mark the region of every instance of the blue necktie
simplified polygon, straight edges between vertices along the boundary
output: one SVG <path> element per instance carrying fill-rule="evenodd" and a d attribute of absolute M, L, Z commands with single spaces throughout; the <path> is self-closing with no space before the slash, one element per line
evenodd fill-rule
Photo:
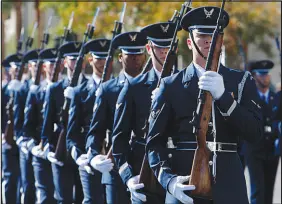
<path fill-rule="evenodd" d="M 262 100 L 266 103 L 267 103 L 265 95 L 263 95 L 261 96 L 261 100 Z"/>

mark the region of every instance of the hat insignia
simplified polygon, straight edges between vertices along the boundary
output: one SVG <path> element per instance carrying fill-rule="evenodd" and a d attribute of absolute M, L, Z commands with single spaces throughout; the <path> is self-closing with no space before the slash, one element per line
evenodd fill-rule
<path fill-rule="evenodd" d="M 262 62 L 262 66 L 263 64 L 264 68 L 267 64 L 267 62 Z"/>
<path fill-rule="evenodd" d="M 80 42 L 78 43 L 74 43 L 74 45 L 76 49 L 80 46 Z"/>
<path fill-rule="evenodd" d="M 56 49 L 52 49 L 51 52 L 53 55 L 56 55 L 57 52 Z"/>
<path fill-rule="evenodd" d="M 212 9 L 209 11 L 206 10 L 206 8 L 204 8 L 204 13 L 205 11 L 206 18 L 211 18 L 212 13 L 213 15 L 214 9 Z"/>
<path fill-rule="evenodd" d="M 105 47 L 106 43 L 106 41 L 99 41 L 99 42 L 101 46 L 101 47 Z"/>
<path fill-rule="evenodd" d="M 135 41 L 136 41 L 137 34 L 133 35 L 133 36 L 129 34 L 129 36 L 132 42 Z"/>
<path fill-rule="evenodd" d="M 163 32 L 166 33 L 167 33 L 169 26 L 169 24 L 167 24 L 167 26 L 160 25 Z"/>

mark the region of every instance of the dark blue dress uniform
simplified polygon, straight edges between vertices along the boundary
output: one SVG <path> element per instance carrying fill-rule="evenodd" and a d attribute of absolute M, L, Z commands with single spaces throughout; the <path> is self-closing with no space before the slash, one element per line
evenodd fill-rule
<path fill-rule="evenodd" d="M 69 116 L 68 128 L 67 137 L 67 148 L 69 152 L 72 152 L 73 159 L 76 161 L 81 154 L 87 154 L 87 149 L 85 150 L 86 139 L 86 135 L 89 130 L 89 128 L 91 121 L 95 99 L 96 98 L 95 93 L 99 85 L 100 81 L 95 81 L 92 75 L 88 80 L 79 86 L 74 88 L 74 96 L 71 101 Z M 93 169 L 94 175 L 90 174 L 83 168 L 79 166 L 79 170 L 84 196 L 83 203 L 104 203 L 103 188 L 101 181 L 102 176 L 101 173 Z M 107 57 L 107 55 L 110 43 L 110 40 L 102 38 L 89 41 L 84 45 L 85 53 L 91 53 L 92 56 L 97 59 L 103 59 Z M 98 79 L 100 78 L 96 76 Z"/>
<path fill-rule="evenodd" d="M 16 144 L 12 144 L 12 148 L 8 148 L 6 144 L 2 144 L 2 169 L 3 173 L 2 178 L 2 189 L 3 187 L 2 199 L 3 203 L 19 203 L 21 198 L 20 189 L 20 185 L 21 181 L 20 177 L 19 156 L 19 152 Z M 6 106 L 10 98 L 11 91 L 6 87 L 10 84 L 8 83 L 4 90 L 2 86 L 2 97 L 1 101 L 2 115 L 4 112 L 5 116 L 2 120 L 6 117 L 6 123 L 2 124 L 2 134 L 4 134 L 7 121 L 7 117 Z M 7 70 L 11 67 L 10 63 L 15 63 L 19 67 L 21 63 L 21 55 L 13 54 L 6 57 L 2 62 L 2 66 L 6 68 Z M 5 107 L 3 106 L 5 103 Z"/>
<path fill-rule="evenodd" d="M 232 70 L 221 65 L 219 68 L 219 74 L 223 76 L 225 90 L 221 98 L 214 102 L 215 121 L 216 133 L 216 149 L 217 159 L 213 161 L 212 165 L 216 168 L 216 182 L 212 184 L 212 195 L 213 201 L 193 198 L 195 204 L 203 203 L 232 204 L 247 204 L 248 202 L 246 186 L 244 174 L 237 151 L 236 143 L 239 137 L 251 143 L 257 142 L 261 135 L 261 117 L 259 105 L 257 105 L 259 100 L 256 92 L 255 83 L 249 72 L 243 72 Z M 192 62 L 189 66 L 178 73 L 170 77 L 164 78 L 161 83 L 160 88 L 152 104 L 152 109 L 149 121 L 149 130 L 146 148 L 146 152 L 150 166 L 160 184 L 168 191 L 168 186 L 172 178 L 179 176 L 185 176 L 190 175 L 194 156 L 194 151 L 197 147 L 196 139 L 193 130 L 193 126 L 190 122 L 193 118 L 193 114 L 197 107 L 197 100 L 199 91 L 198 84 L 198 78 L 195 66 Z M 201 33 L 212 34 L 214 27 L 206 27 L 206 25 L 215 25 L 218 17 L 219 8 L 213 7 L 200 7 L 189 12 L 182 18 L 182 28 L 186 30 L 189 28 L 194 29 Z M 214 141 L 213 135 L 207 133 L 207 141 Z M 180 203 L 174 196 L 170 203 Z M 211 150 L 213 142 L 208 142 L 208 146 Z M 228 15 L 225 11 L 222 15 Z"/>
<path fill-rule="evenodd" d="M 46 92 L 49 82 L 43 81 L 46 83 L 40 83 L 36 90 L 28 92 L 28 95 L 25 107 L 25 118 L 23 128 L 25 138 L 30 138 L 27 146 L 28 151 L 31 152 L 32 148 L 40 143 L 40 136 L 42 128 L 43 122 L 43 115 L 44 111 L 43 106 Z M 34 174 L 37 199 L 36 203 L 47 204 L 51 203 L 55 203 L 54 195 L 54 187 L 52 179 L 52 171 L 50 162 L 40 157 L 34 156 L 32 158 L 32 162 Z M 43 62 L 48 61 L 51 63 L 55 63 L 56 53 L 56 49 L 52 48 L 48 48 L 40 51 L 39 56 Z"/>
<path fill-rule="evenodd" d="M 35 203 L 35 198 L 36 198 L 34 174 L 32 163 L 32 157 L 31 153 L 27 151 L 26 146 L 30 139 L 30 137 L 26 136 L 25 133 L 24 128 L 25 114 L 27 110 L 24 103 L 23 105 L 22 103 L 21 112 L 23 108 L 23 112 L 22 119 L 23 117 L 23 122 L 21 122 L 22 126 L 22 132 L 20 135 L 20 137 L 17 142 L 20 148 L 20 162 L 21 178 L 24 196 L 24 199 L 23 203 Z M 36 62 L 38 58 L 38 56 L 39 50 L 35 49 L 35 50 L 28 51 L 23 57 L 25 63 Z M 26 94 L 25 99 L 27 104 L 29 103 L 31 91 L 28 91 L 29 89 L 24 93 Z"/>
<path fill-rule="evenodd" d="M 69 80 L 66 78 L 50 86 L 46 93 L 45 100 L 43 105 L 44 111 L 44 118 L 42 130 L 41 134 L 41 138 L 44 142 L 44 147 L 48 142 L 49 146 L 49 152 L 55 152 L 55 150 L 60 132 L 62 128 L 62 124 L 60 120 L 60 115 L 64 102 L 64 90 L 69 84 Z M 69 156 L 62 167 L 54 163 L 51 164 L 52 168 L 54 186 L 55 190 L 55 198 L 58 203 L 73 203 L 73 186 L 75 182 L 76 189 L 75 202 L 79 203 L 82 202 L 82 195 L 81 184 L 79 179 L 77 170 Z M 81 43 L 77 42 L 69 42 L 62 45 L 58 50 L 66 56 L 77 56 L 81 46 Z M 84 80 L 86 80 L 85 76 L 82 76 L 81 80 L 82 84 Z"/>
<path fill-rule="evenodd" d="M 90 130 L 87 136 L 87 140 L 86 149 L 91 148 L 91 159 L 100 154 L 102 149 L 103 141 L 105 140 L 107 131 L 112 132 L 113 125 L 114 119 L 114 114 L 116 106 L 116 102 L 120 92 L 127 80 L 133 80 L 126 77 L 127 73 L 126 74 L 124 69 L 119 75 L 119 76 L 106 82 L 101 84 L 97 92 L 97 95 L 93 111 L 93 115 Z M 130 203 L 129 197 L 118 173 L 117 169 L 114 168 L 112 171 L 103 173 L 102 183 L 105 184 L 106 190 L 106 203 Z M 123 53 L 128 54 L 143 54 L 146 42 L 146 36 L 139 32 L 127 32 L 119 35 L 114 38 L 112 43 L 115 49 L 120 49 Z M 111 139 L 111 135 L 107 139 L 109 148 L 112 144 Z"/>
<path fill-rule="evenodd" d="M 125 185 L 129 179 L 139 174 L 144 156 L 145 148 L 145 136 L 147 133 L 147 125 L 151 103 L 151 97 L 152 91 L 156 88 L 159 77 L 154 67 L 148 72 L 139 76 L 132 81 L 126 83 L 121 91 L 116 103 L 116 109 L 114 119 L 113 134 L 112 138 L 113 146 L 113 155 L 121 177 Z M 145 34 L 150 43 L 157 47 L 168 48 L 170 45 L 175 28 L 175 24 L 171 23 L 156 23 L 158 24 L 153 24 L 141 29 L 141 32 Z M 147 203 L 153 202 L 147 195 Z M 131 202 L 141 202 L 135 200 Z"/>
<path fill-rule="evenodd" d="M 160 89 L 152 106 L 152 111 L 150 117 L 150 124 L 147 144 L 146 148 L 150 165 L 163 188 L 167 190 L 170 179 L 178 175 L 190 175 L 194 155 L 194 151 L 188 151 L 189 147 L 185 147 L 185 143 L 191 143 L 195 145 L 189 149 L 196 149 L 195 138 L 193 132 L 193 128 L 190 122 L 193 117 L 193 113 L 197 107 L 198 87 L 198 80 L 193 63 L 190 66 L 174 76 L 166 78 L 161 83 Z M 257 106 L 258 100 L 253 79 L 248 76 L 244 89 L 241 104 L 237 104 L 230 116 L 223 117 L 220 111 L 227 114 L 231 106 L 238 97 L 238 86 L 244 74 L 221 66 L 219 72 L 223 77 L 226 90 L 221 98 L 215 102 L 216 107 L 215 112 L 217 136 L 217 142 L 226 143 L 237 143 L 239 136 L 250 142 L 255 142 L 259 139 L 260 131 L 260 118 L 259 109 Z M 217 169 L 216 184 L 213 185 L 213 199 L 215 203 L 248 203 L 244 173 L 238 155 L 236 151 L 232 153 L 228 152 L 217 152 Z M 171 137 L 174 145 L 180 148 L 166 149 L 166 145 L 169 137 Z M 212 135 L 207 135 L 207 141 L 213 141 Z M 230 93 L 235 94 L 233 98 Z M 229 189 L 227 192 L 223 189 Z"/>
<path fill-rule="evenodd" d="M 246 143 L 246 155 L 247 163 L 249 170 L 251 182 L 251 203 L 260 204 L 258 203 L 268 204 L 272 204 L 273 192 L 279 157 L 275 154 L 275 141 L 278 135 L 276 135 L 272 127 L 274 119 L 274 114 L 273 110 L 275 106 L 275 100 L 274 102 L 275 93 L 270 90 L 266 96 L 258 91 L 261 98 L 259 102 L 262 109 L 263 121 L 263 136 L 257 144 Z M 264 74 L 268 74 L 269 69 L 271 69 L 274 65 L 272 61 L 266 60 L 259 60 L 261 61 L 256 61 L 250 64 L 250 69 L 253 73 L 257 72 L 262 75 Z"/>

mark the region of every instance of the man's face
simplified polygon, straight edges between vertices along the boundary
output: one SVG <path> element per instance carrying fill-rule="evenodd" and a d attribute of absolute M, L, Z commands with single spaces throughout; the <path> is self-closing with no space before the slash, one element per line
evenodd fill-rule
<path fill-rule="evenodd" d="M 160 72 L 159 68 L 160 70 L 162 67 L 156 59 L 154 55 L 153 56 L 152 48 L 156 56 L 160 61 L 163 64 L 166 58 L 167 54 L 169 50 L 169 49 L 167 46 L 166 48 L 158 47 L 154 45 L 150 42 L 148 43 L 151 43 L 146 45 L 146 46 L 148 54 L 150 55 L 153 63 Z"/>
<path fill-rule="evenodd" d="M 93 72 L 98 76 L 101 78 L 103 73 L 104 67 L 106 60 L 105 58 L 96 58 L 92 56 L 92 57 L 89 58 L 90 63 L 93 69 Z"/>
<path fill-rule="evenodd" d="M 134 77 L 140 74 L 142 70 L 143 66 L 144 62 L 145 64 L 146 57 L 144 53 L 142 54 L 127 54 L 121 53 L 119 56 L 119 61 L 122 63 L 123 67 L 127 73 L 133 77 Z"/>
<path fill-rule="evenodd" d="M 76 57 L 71 57 L 67 56 L 66 58 L 65 56 L 64 65 L 65 67 L 69 69 L 69 70 L 73 72 L 74 70 L 75 65 L 76 61 Z"/>
<path fill-rule="evenodd" d="M 16 77 L 16 75 L 18 71 L 18 69 L 16 65 L 12 65 L 9 70 L 9 73 L 11 77 L 11 79 L 15 79 Z"/>
<path fill-rule="evenodd" d="M 212 36 L 212 35 L 198 33 L 194 31 L 193 30 L 193 35 L 195 43 L 198 47 L 202 54 L 206 57 L 208 56 L 209 49 L 211 44 Z M 187 40 L 187 44 L 189 49 L 192 50 L 193 54 L 196 56 L 200 55 L 199 54 L 196 49 L 194 43 L 193 44 L 192 40 L 190 36 L 189 37 Z"/>
<path fill-rule="evenodd" d="M 266 88 L 268 88 L 270 85 L 270 77 L 269 73 L 265 74 L 255 73 L 254 75 L 254 79 L 255 77 L 257 87 Z"/>
<path fill-rule="evenodd" d="M 54 63 L 52 63 L 48 61 L 49 62 L 45 62 L 43 65 L 44 70 L 46 74 L 46 78 L 50 80 L 51 80 L 52 75 L 54 70 Z"/>
<path fill-rule="evenodd" d="M 32 78 L 35 78 L 36 76 L 36 62 L 29 62 L 28 64 L 28 68 L 31 74 Z"/>

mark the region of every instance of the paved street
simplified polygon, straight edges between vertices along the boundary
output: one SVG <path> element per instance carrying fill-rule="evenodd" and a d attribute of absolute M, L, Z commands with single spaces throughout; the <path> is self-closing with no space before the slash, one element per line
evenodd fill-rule
<path fill-rule="evenodd" d="M 281 204 L 281 159 L 280 159 L 277 172 L 276 180 L 274 190 L 274 195 L 273 204 Z M 247 185 L 248 195 L 250 191 L 250 183 L 248 170 L 246 168 L 245 173 L 245 174 Z"/>

